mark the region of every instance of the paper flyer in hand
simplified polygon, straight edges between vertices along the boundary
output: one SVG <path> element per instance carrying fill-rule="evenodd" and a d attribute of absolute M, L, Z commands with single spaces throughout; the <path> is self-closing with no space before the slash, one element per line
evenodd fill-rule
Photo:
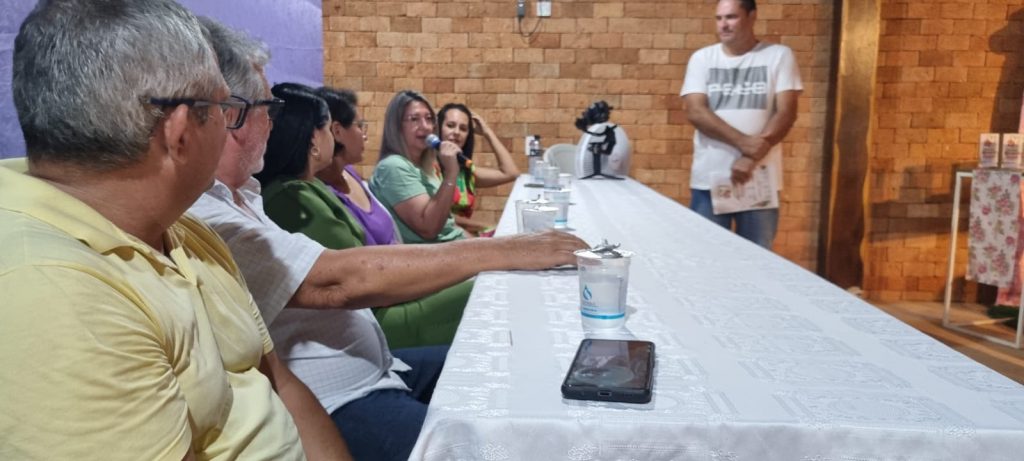
<path fill-rule="evenodd" d="M 711 196 L 713 211 L 716 215 L 720 214 L 740 212 L 750 210 L 778 208 L 779 204 L 775 177 L 765 165 L 758 165 L 753 171 L 750 180 L 743 184 L 733 184 L 729 175 L 712 175 L 711 180 Z"/>

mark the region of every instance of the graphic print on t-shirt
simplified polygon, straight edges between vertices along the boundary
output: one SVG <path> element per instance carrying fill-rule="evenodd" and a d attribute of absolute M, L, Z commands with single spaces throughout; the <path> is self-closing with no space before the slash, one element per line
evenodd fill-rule
<path fill-rule="evenodd" d="M 748 109 L 763 110 L 767 109 L 768 77 L 767 65 L 741 68 L 711 68 L 708 75 L 707 94 L 710 108 L 715 111 L 725 109 Z"/>

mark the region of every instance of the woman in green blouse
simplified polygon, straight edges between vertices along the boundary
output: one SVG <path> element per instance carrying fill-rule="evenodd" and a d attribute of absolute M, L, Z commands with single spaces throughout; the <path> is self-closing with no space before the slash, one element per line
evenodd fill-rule
<path fill-rule="evenodd" d="M 420 94 L 411 90 L 402 90 L 394 96 L 386 109 L 379 161 L 369 182 L 370 189 L 395 218 L 404 243 L 424 243 L 445 242 L 465 238 L 465 233 L 456 224 L 451 211 L 459 168 L 458 159 L 461 149 L 450 141 L 442 141 L 436 150 L 428 145 L 427 136 L 436 135 L 436 120 L 434 111 L 427 100 Z"/>
<path fill-rule="evenodd" d="M 336 124 L 325 101 L 315 94 L 315 90 L 300 84 L 284 83 L 273 86 L 272 93 L 286 103 L 275 119 L 267 145 L 264 169 L 255 176 L 261 182 L 265 213 L 285 230 L 302 233 L 331 249 L 351 248 L 365 245 L 365 230 L 328 186 L 315 176 L 317 172 L 331 165 L 333 157 L 345 153 L 337 149 L 331 130 Z M 450 344 L 458 325 L 473 283 L 467 281 L 417 300 L 380 309 L 375 312 L 378 319 L 388 318 L 380 324 L 392 349 L 431 345 Z M 338 121 L 341 125 L 334 128 L 355 129 L 352 119 Z M 349 149 L 362 149 L 361 145 L 350 143 Z"/>

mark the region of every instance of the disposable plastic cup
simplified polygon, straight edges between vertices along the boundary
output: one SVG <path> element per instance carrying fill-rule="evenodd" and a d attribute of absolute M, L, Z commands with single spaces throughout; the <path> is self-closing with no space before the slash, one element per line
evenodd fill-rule
<path fill-rule="evenodd" d="M 516 200 L 515 203 L 517 230 L 517 233 L 523 233 L 523 210 L 531 203 L 526 200 Z"/>
<path fill-rule="evenodd" d="M 559 189 L 559 177 L 560 171 L 558 167 L 553 165 L 547 165 L 543 170 L 543 183 L 545 189 Z"/>
<path fill-rule="evenodd" d="M 547 161 L 539 160 L 533 163 L 531 172 L 533 184 L 544 184 L 544 175 L 548 166 Z"/>
<path fill-rule="evenodd" d="M 567 189 L 571 188 L 572 184 L 572 174 L 568 173 L 559 173 L 559 186 L 563 189 Z"/>
<path fill-rule="evenodd" d="M 526 232 L 524 228 L 523 211 L 528 208 L 536 208 L 540 206 L 551 206 L 550 202 L 542 197 L 541 195 L 537 195 L 536 198 L 529 200 L 516 200 L 515 204 L 516 208 L 517 229 L 517 233 L 522 233 Z"/>
<path fill-rule="evenodd" d="M 544 191 L 544 197 L 555 207 L 559 209 L 555 219 L 555 229 L 565 229 L 568 225 L 567 220 L 571 196 L 571 189 L 552 189 Z"/>
<path fill-rule="evenodd" d="M 555 219 L 557 212 L 557 208 L 545 205 L 529 207 L 524 209 L 522 214 L 523 218 L 523 232 L 527 233 L 538 232 L 545 230 L 554 228 L 555 224 Z"/>
<path fill-rule="evenodd" d="M 579 278 L 580 304 L 582 323 L 585 328 L 598 329 L 618 328 L 624 325 L 626 318 L 626 304 L 630 263 L 633 253 L 626 251 L 616 251 L 614 256 L 604 253 L 596 253 L 592 250 L 580 250 L 576 252 Z"/>

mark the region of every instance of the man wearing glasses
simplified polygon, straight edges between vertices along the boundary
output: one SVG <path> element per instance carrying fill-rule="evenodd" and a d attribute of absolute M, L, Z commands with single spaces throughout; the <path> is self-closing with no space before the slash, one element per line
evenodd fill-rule
<path fill-rule="evenodd" d="M 225 140 L 254 116 L 252 104 L 230 96 L 212 50 L 194 16 L 170 0 L 130 1 L 43 0 L 21 25 L 13 55 L 13 96 L 26 141 L 28 160 L 25 174 L 0 166 L 0 291 L 3 316 L 0 331 L 0 459 L 211 459 L 282 460 L 310 458 L 349 459 L 343 441 L 311 393 L 277 358 L 264 323 L 223 241 L 203 223 L 182 213 L 212 184 Z"/>
<path fill-rule="evenodd" d="M 414 355 L 403 349 L 404 357 L 416 357 L 407 364 L 393 357 L 378 323 L 367 307 L 395 305 L 456 284 L 484 270 L 540 269 L 576 261 L 572 252 L 586 245 L 569 234 L 555 232 L 510 238 L 474 239 L 444 244 L 375 246 L 331 251 L 303 235 L 286 232 L 271 221 L 262 211 L 259 184 L 251 175 L 259 170 L 269 132 L 251 112 L 245 127 L 230 134 L 217 173 L 217 181 L 189 210 L 212 226 L 228 244 L 271 331 L 282 358 L 310 388 L 335 420 L 355 458 L 379 460 L 407 459 L 420 430 L 430 396 L 444 360 L 444 348 L 431 348 Z M 205 21 L 227 82 L 235 93 L 254 98 L 269 95 L 262 69 L 268 58 L 257 42 L 211 21 Z"/>

